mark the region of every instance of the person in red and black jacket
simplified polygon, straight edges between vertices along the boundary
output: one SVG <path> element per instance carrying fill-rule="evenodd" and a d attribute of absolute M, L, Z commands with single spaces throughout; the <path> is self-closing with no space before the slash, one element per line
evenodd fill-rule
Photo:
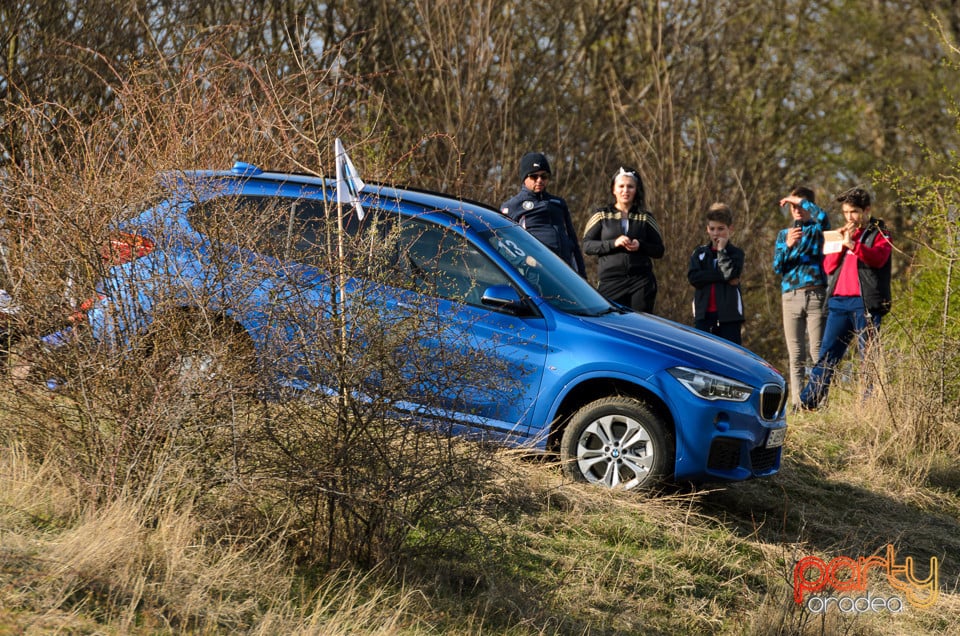
<path fill-rule="evenodd" d="M 800 396 L 801 408 L 815 410 L 826 397 L 834 370 L 845 354 L 850 343 L 857 337 L 861 357 L 878 337 L 882 317 L 890 310 L 892 298 L 891 289 L 891 262 L 892 244 L 883 221 L 870 216 L 871 195 L 862 188 L 857 187 L 844 192 L 836 199 L 841 205 L 846 224 L 839 230 L 842 237 L 842 248 L 837 252 L 826 254 L 824 258 L 824 269 L 827 274 L 828 315 L 820 350 L 820 356 Z"/>

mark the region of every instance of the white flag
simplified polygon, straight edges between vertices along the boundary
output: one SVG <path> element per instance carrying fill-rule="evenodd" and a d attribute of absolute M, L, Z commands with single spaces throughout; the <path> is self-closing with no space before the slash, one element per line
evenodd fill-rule
<path fill-rule="evenodd" d="M 337 196 L 338 204 L 353 204 L 356 210 L 358 219 L 362 219 L 364 213 L 359 200 L 359 191 L 364 187 L 364 183 L 360 178 L 350 159 L 347 155 L 340 139 L 336 137 L 335 141 Z"/>

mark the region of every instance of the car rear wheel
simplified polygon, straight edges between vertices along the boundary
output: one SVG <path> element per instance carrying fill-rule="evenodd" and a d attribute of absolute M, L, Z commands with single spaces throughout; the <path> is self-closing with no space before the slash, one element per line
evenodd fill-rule
<path fill-rule="evenodd" d="M 186 313 L 182 315 L 168 316 L 154 324 L 150 342 L 152 369 L 161 382 L 172 384 L 176 391 L 184 395 L 215 397 L 219 392 L 252 392 L 256 378 L 256 357 L 252 341 L 243 329 L 231 320 L 197 313 Z"/>
<path fill-rule="evenodd" d="M 564 474 L 573 479 L 603 485 L 610 488 L 637 489 L 653 488 L 668 480 L 673 471 L 674 443 L 672 432 L 662 420 L 651 412 L 647 406 L 637 399 L 623 396 L 602 398 L 587 405 L 574 414 L 564 431 L 561 442 L 561 457 Z"/>

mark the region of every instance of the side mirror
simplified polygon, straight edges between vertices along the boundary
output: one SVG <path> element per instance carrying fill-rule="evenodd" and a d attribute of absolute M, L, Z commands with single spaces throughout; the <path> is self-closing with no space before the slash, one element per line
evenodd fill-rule
<path fill-rule="evenodd" d="M 494 285 L 484 290 L 481 301 L 483 305 L 498 309 L 505 310 L 516 315 L 523 315 L 531 313 L 529 307 L 523 300 L 515 288 L 509 285 Z"/>

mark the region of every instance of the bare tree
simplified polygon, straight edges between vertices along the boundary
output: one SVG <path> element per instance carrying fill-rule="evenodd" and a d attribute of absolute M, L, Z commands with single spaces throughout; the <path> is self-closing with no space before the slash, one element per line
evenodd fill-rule
<path fill-rule="evenodd" d="M 870 184 L 873 172 L 892 160 L 922 174 L 930 168 L 916 152 L 918 145 L 946 153 L 958 145 L 949 117 L 949 94 L 955 91 L 938 32 L 955 33 L 956 11 L 949 3 L 778 1 L 773 7 L 739 0 L 705 5 L 701 2 L 539 1 L 510 5 L 486 0 L 470 3 L 394 0 L 366 4 L 288 0 L 238 5 L 215 0 L 187 3 L 158 0 L 128 3 L 108 12 L 95 2 L 27 2 L 3 7 L 4 76 L 0 78 L 2 161 L 22 162 L 23 133 L 7 114 L 44 104 L 60 104 L 81 122 L 117 105 L 116 85 L 144 78 L 143 60 L 161 59 L 165 70 L 153 72 L 158 94 L 176 77 L 228 58 L 256 72 L 230 80 L 249 87 L 251 135 L 284 135 L 294 128 L 268 113 L 269 84 L 296 74 L 304 64 L 327 70 L 330 90 L 306 84 L 291 98 L 301 113 L 333 99 L 335 116 L 314 132 L 339 134 L 348 126 L 369 150 L 356 157 L 367 173 L 383 180 L 407 182 L 497 204 L 518 186 L 514 165 L 522 153 L 536 148 L 554 160 L 554 189 L 568 200 L 579 226 L 608 195 L 609 176 L 621 163 L 630 163 L 644 175 L 650 206 L 667 233 L 667 253 L 658 268 L 663 286 L 659 311 L 687 323 L 690 290 L 685 280 L 686 259 L 702 232 L 702 212 L 713 200 L 724 200 L 736 210 L 736 240 L 747 250 L 748 345 L 767 356 L 779 356 L 777 284 L 769 265 L 775 232 L 784 221 L 774 202 L 798 182 L 813 186 L 824 201 L 851 183 Z M 289 136 L 284 164 L 318 170 L 331 162 L 301 137 Z M 881 190 L 877 213 L 887 217 L 899 234 L 910 231 L 916 213 Z M 192 100 L 214 102 L 203 92 L 218 86 L 194 86 Z M 261 86 L 250 82 L 255 74 L 266 80 Z M 189 120 L 179 126 L 189 136 Z"/>

